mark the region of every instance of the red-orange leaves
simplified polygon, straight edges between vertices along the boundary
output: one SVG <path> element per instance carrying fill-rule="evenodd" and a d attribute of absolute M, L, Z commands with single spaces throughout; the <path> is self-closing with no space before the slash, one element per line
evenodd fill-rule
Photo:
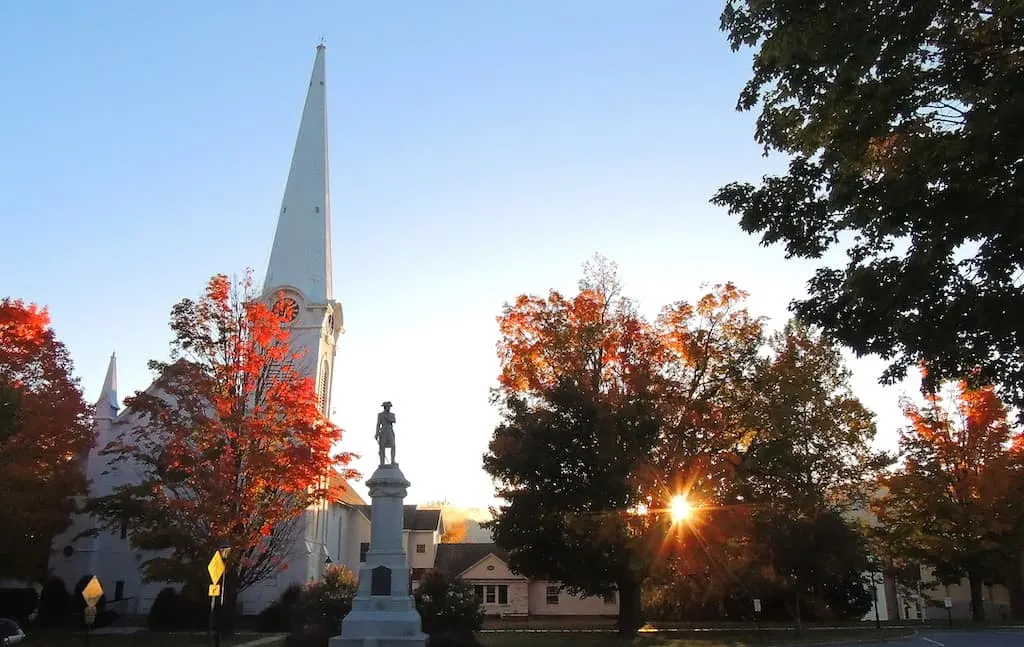
<path fill-rule="evenodd" d="M 4 518 L 0 532 L 0 572 L 7 576 L 28 579 L 44 575 L 51 537 L 67 528 L 74 507 L 73 498 L 85 491 L 84 467 L 80 459 L 88 453 L 94 442 L 89 418 L 90 410 L 84 402 L 76 380 L 72 377 L 72 364 L 65 347 L 55 338 L 46 309 L 19 300 L 3 299 L 0 303 L 0 485 L 0 507 Z"/>
<path fill-rule="evenodd" d="M 333 451 L 343 432 L 322 414 L 313 381 L 303 360 L 304 350 L 290 347 L 290 312 L 269 306 L 255 295 L 250 272 L 235 284 L 222 274 L 212 278 L 200 300 L 183 300 L 172 309 L 172 363 L 152 363 L 159 373 L 154 388 L 126 400 L 137 424 L 105 451 L 116 461 L 134 465 L 147 487 L 121 487 L 112 495 L 90 503 L 96 513 L 110 521 L 124 508 L 135 512 L 129 531 L 134 546 L 173 549 L 173 557 L 152 559 L 146 566 L 148 577 L 173 581 L 186 581 L 194 564 L 207 559 L 214 548 L 232 546 L 232 555 L 246 555 L 245 562 L 228 560 L 236 569 L 236 587 L 244 588 L 269 576 L 284 563 L 281 552 L 290 550 L 300 529 L 299 518 L 311 505 L 337 495 L 338 481 L 328 476 L 337 470 L 348 476 L 349 453 Z"/>

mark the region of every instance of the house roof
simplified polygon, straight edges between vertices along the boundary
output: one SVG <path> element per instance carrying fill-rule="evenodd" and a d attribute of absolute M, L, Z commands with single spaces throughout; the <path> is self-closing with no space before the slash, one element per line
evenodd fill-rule
<path fill-rule="evenodd" d="M 429 531 L 442 530 L 441 513 L 441 509 L 420 509 L 415 505 L 405 505 L 403 508 L 404 516 L 403 529 L 411 531 Z M 372 517 L 371 513 L 372 507 L 368 505 L 355 505 L 369 521 Z"/>
<path fill-rule="evenodd" d="M 365 500 L 354 490 L 346 479 L 336 472 L 332 472 L 329 478 L 332 487 L 336 486 L 340 488 L 340 492 L 335 502 L 345 504 L 352 506 L 366 506 Z"/>
<path fill-rule="evenodd" d="M 450 577 L 456 577 L 489 555 L 493 555 L 507 563 L 508 553 L 493 543 L 453 543 L 447 544 L 441 543 L 436 548 L 434 568 L 444 573 Z"/>

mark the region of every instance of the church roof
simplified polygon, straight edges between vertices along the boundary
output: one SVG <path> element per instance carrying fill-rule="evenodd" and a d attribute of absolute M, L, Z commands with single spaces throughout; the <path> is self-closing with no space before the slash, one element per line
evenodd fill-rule
<path fill-rule="evenodd" d="M 332 472 L 330 476 L 330 486 L 342 488 L 335 502 L 357 507 L 362 507 L 366 506 L 365 500 L 354 490 L 346 479 L 336 472 Z"/>
<path fill-rule="evenodd" d="M 453 578 L 458 576 L 487 556 L 492 554 L 507 563 L 508 553 L 493 543 L 443 543 L 436 546 L 434 568 Z"/>
<path fill-rule="evenodd" d="M 299 290 L 310 303 L 325 303 L 332 299 L 332 273 L 330 195 L 325 77 L 325 48 L 322 44 L 317 47 L 313 68 L 289 170 L 264 284 L 264 290 L 291 287 Z"/>
<path fill-rule="evenodd" d="M 441 511 L 438 509 L 421 509 L 414 505 L 405 505 L 403 508 L 404 517 L 403 522 L 403 529 L 410 531 L 433 531 L 441 529 Z M 372 507 L 368 505 L 356 506 L 364 515 L 368 520 L 372 520 Z"/>

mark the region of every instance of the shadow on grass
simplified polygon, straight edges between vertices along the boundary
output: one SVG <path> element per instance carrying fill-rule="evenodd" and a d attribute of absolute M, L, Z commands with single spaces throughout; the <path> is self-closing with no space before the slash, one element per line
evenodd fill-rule
<path fill-rule="evenodd" d="M 484 647 L 624 647 L 726 647 L 809 645 L 848 640 L 853 641 L 881 641 L 907 637 L 914 631 L 906 628 L 884 628 L 880 630 L 849 629 L 839 628 L 804 632 L 799 636 L 792 630 L 757 631 L 753 630 L 722 630 L 711 632 L 700 632 L 689 630 L 653 633 L 643 633 L 631 640 L 625 640 L 612 633 L 591 633 L 567 631 L 499 632 L 482 633 L 478 638 Z"/>

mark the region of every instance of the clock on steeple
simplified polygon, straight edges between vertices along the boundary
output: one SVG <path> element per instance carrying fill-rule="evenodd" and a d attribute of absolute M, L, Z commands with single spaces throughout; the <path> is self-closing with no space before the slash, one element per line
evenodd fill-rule
<path fill-rule="evenodd" d="M 292 297 L 281 297 L 275 304 L 273 308 L 274 311 L 277 315 L 282 317 L 286 322 L 290 322 L 294 320 L 298 313 L 298 304 Z"/>

